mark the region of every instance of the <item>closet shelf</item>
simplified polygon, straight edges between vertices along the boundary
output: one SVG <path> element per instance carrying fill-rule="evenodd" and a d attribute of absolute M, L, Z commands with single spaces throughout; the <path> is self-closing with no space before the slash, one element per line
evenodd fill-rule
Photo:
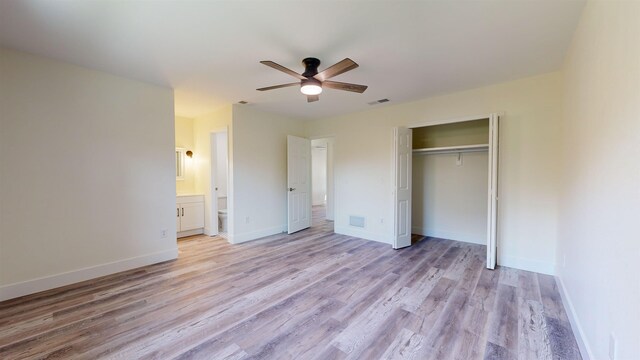
<path fill-rule="evenodd" d="M 489 147 L 489 144 L 476 144 L 472 145 L 461 145 L 457 146 L 437 147 L 429 148 L 413 149 L 413 153 L 419 154 L 440 153 L 453 153 L 472 152 L 487 151 Z"/>

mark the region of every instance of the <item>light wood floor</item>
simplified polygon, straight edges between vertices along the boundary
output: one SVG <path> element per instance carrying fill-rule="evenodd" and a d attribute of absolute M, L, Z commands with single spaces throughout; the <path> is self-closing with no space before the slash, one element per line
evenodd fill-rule
<path fill-rule="evenodd" d="M 408 249 L 392 250 L 389 245 L 333 234 L 331 222 L 321 221 L 322 209 L 314 208 L 316 227 L 291 235 L 280 235 L 240 245 L 230 245 L 220 238 L 198 236 L 179 241 L 180 259 L 0 303 L 0 359 L 45 358 L 95 359 L 100 358 L 145 359 L 506 359 L 581 359 L 553 277 L 506 268 L 491 271 L 484 268 L 485 250 L 483 246 L 439 239 L 425 239 Z"/>

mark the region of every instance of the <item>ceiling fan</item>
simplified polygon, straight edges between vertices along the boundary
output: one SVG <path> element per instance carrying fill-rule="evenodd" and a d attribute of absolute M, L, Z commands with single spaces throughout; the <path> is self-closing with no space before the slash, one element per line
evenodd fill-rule
<path fill-rule="evenodd" d="M 367 89 L 368 86 L 327 80 L 343 73 L 357 68 L 359 65 L 350 59 L 346 58 L 319 73 L 317 69 L 320 64 L 320 59 L 310 57 L 305 59 L 301 62 L 305 65 L 305 73 L 299 74 L 287 68 L 272 61 L 259 61 L 263 64 L 290 75 L 300 80 L 299 82 L 290 83 L 260 88 L 256 90 L 261 91 L 270 90 L 299 85 L 302 93 L 307 96 L 307 101 L 310 102 L 318 101 L 323 88 L 327 88 L 362 93 Z"/>

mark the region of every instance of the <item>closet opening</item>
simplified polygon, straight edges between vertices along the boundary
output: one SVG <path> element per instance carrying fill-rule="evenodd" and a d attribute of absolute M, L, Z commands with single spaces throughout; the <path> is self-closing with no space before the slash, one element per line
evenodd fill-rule
<path fill-rule="evenodd" d="M 394 191 L 394 249 L 410 246 L 416 241 L 425 237 L 440 238 L 478 244 L 487 246 L 487 267 L 493 269 L 496 262 L 497 191 L 498 116 L 494 114 L 487 116 L 442 123 L 421 125 L 410 128 L 395 128 L 394 170 L 395 174 Z"/>

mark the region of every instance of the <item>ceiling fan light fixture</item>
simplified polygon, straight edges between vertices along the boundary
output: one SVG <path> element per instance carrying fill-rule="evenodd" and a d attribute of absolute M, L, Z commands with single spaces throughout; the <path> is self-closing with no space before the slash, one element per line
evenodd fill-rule
<path fill-rule="evenodd" d="M 300 89 L 302 94 L 307 95 L 319 95 L 322 91 L 321 82 L 312 78 L 308 79 L 301 82 L 301 87 Z"/>
<path fill-rule="evenodd" d="M 320 60 L 316 58 L 305 58 L 302 62 L 305 66 L 305 72 L 300 74 L 274 62 L 268 60 L 260 61 L 260 63 L 287 74 L 295 78 L 300 80 L 299 82 L 289 83 L 259 88 L 258 91 L 265 91 L 300 85 L 300 92 L 305 95 L 309 103 L 318 101 L 324 87 L 331 89 L 353 92 L 358 93 L 363 93 L 368 87 L 363 85 L 333 81 L 327 79 L 329 79 L 358 67 L 358 64 L 351 59 L 347 58 L 327 68 L 321 72 L 316 71 L 320 64 Z"/>

